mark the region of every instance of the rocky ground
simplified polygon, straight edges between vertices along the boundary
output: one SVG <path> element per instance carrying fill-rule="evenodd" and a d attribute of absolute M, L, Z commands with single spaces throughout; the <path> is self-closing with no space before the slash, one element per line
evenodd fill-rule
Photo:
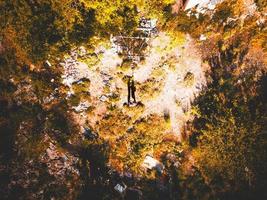
<path fill-rule="evenodd" d="M 195 114 L 195 108 L 191 108 L 191 104 L 206 84 L 205 75 L 206 66 L 202 61 L 192 39 L 188 36 L 182 35 L 179 41 L 173 40 L 167 33 L 161 32 L 158 36 L 150 40 L 147 50 L 148 55 L 144 61 L 138 63 L 133 70 L 130 66 L 130 63 L 124 63 L 122 58 L 111 48 L 99 47 L 95 52 L 96 61 L 92 64 L 92 55 L 88 55 L 84 47 L 74 51 L 61 63 L 65 70 L 62 80 L 70 88 L 68 98 L 72 98 L 81 94 L 81 90 L 88 93 L 82 96 L 79 101 L 73 108 L 79 119 L 82 131 L 84 126 L 89 126 L 105 139 L 116 143 L 127 137 L 127 130 L 137 129 L 136 121 L 144 119 L 149 119 L 153 116 L 157 116 L 158 121 L 154 121 L 153 126 L 158 126 L 162 135 L 170 134 L 177 138 L 181 142 L 182 138 L 181 133 L 186 122 L 192 120 Z M 137 101 L 142 103 L 139 105 L 124 106 L 127 100 L 127 85 L 125 77 L 128 75 L 133 75 L 137 88 Z M 90 81 L 88 87 L 84 88 L 83 80 Z M 77 89 L 77 82 L 81 88 Z M 108 116 L 113 116 L 109 119 L 108 120 Z M 160 122 L 161 119 L 166 122 Z M 151 149 L 146 152 L 151 152 Z"/>

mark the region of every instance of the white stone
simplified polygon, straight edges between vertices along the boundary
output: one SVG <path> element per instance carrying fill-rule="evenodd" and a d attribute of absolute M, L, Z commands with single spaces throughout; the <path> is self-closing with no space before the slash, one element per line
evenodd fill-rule
<path fill-rule="evenodd" d="M 47 60 L 46 59 L 45 64 L 49 67 L 51 67 L 52 66 L 50 62 Z"/>
<path fill-rule="evenodd" d="M 108 99 L 109 98 L 104 95 L 103 94 L 100 98 L 100 101 L 104 102 L 108 100 Z"/>
<path fill-rule="evenodd" d="M 217 4 L 223 1 L 224 0 L 189 0 L 189 1 L 186 6 L 185 9 L 186 10 L 191 9 L 197 6 L 199 12 L 202 12 L 203 10 L 203 9 L 207 8 L 211 10 L 215 9 L 216 4 Z"/>
<path fill-rule="evenodd" d="M 142 166 L 146 168 L 151 169 L 155 168 L 159 163 L 160 165 L 159 161 L 158 161 L 152 157 L 148 155 L 149 156 L 146 156 L 143 162 Z"/>
<path fill-rule="evenodd" d="M 121 193 L 122 193 L 126 190 L 127 186 L 125 185 L 123 186 L 119 184 L 117 184 L 114 188 L 115 190 Z"/>
<path fill-rule="evenodd" d="M 82 102 L 77 106 L 73 107 L 73 109 L 77 112 L 81 112 L 86 110 L 90 107 L 90 103 L 87 101 L 83 102 Z"/>
<path fill-rule="evenodd" d="M 201 34 L 199 39 L 201 40 L 199 41 L 205 41 L 207 38 L 205 35 Z"/>

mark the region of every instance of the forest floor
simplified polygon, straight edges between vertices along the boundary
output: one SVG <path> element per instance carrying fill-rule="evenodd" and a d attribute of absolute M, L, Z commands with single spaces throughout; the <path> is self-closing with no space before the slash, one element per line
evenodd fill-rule
<path fill-rule="evenodd" d="M 159 116 L 159 118 L 165 119 L 166 123 L 155 122 L 153 126 L 160 126 L 163 134 L 174 134 L 180 142 L 182 138 L 181 133 L 184 124 L 194 118 L 194 110 L 190 105 L 206 84 L 205 73 L 205 65 L 202 63 L 201 58 L 193 41 L 189 36 L 183 35 L 179 41 L 173 40 L 171 36 L 161 31 L 158 36 L 150 40 L 149 46 L 147 50 L 148 56 L 133 69 L 128 65 L 123 63 L 123 59 L 111 48 L 100 47 L 94 52 L 98 55 L 95 63 L 86 56 L 86 50 L 82 48 L 65 59 L 64 63 L 65 73 L 63 77 L 63 82 L 71 88 L 69 96 L 80 95 L 82 91 L 73 89 L 73 83 L 83 83 L 78 81 L 85 78 L 90 80 L 90 86 L 86 89 L 91 95 L 81 95 L 79 103 L 73 107 L 80 115 L 80 125 L 88 124 L 93 129 L 98 132 L 100 136 L 108 140 L 116 141 L 124 137 L 127 131 L 135 126 L 136 121 L 142 119 L 146 119 L 153 115 Z M 137 89 L 136 94 L 137 101 L 142 103 L 142 106 L 135 105 L 125 106 L 127 99 L 127 75 L 134 75 L 135 84 Z"/>

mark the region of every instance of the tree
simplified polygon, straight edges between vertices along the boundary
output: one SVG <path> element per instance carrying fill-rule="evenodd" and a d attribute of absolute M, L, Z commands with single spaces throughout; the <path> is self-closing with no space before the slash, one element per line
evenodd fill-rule
<path fill-rule="evenodd" d="M 266 134 L 267 129 L 266 124 L 267 114 L 266 109 L 267 104 L 263 97 L 266 95 L 266 85 L 261 81 L 266 80 L 266 73 L 259 78 L 255 78 L 256 69 L 254 65 L 250 68 L 240 77 L 235 77 L 226 69 L 222 65 L 216 67 L 222 69 L 216 71 L 217 75 L 213 77 L 215 80 L 209 85 L 209 89 L 199 98 L 198 102 L 201 117 L 194 122 L 198 135 L 198 146 L 194 151 L 194 156 L 198 162 L 198 166 L 205 179 L 217 194 L 231 192 L 236 196 L 231 198 L 241 198 L 247 196 L 246 198 L 252 198 L 251 194 L 257 194 L 259 198 L 266 194 L 264 190 L 264 186 L 266 182 L 262 177 L 266 176 L 267 172 L 266 163 L 267 165 L 267 141 Z M 236 84 L 237 80 L 243 80 L 242 83 Z M 247 91 L 243 94 L 241 91 Z M 219 81 L 214 81 L 219 78 Z"/>

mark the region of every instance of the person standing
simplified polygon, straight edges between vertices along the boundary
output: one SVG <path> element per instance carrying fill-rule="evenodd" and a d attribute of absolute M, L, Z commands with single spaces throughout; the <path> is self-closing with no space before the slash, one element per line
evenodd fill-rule
<path fill-rule="evenodd" d="M 135 104 L 136 102 L 135 93 L 136 89 L 133 78 L 131 81 L 131 94 L 134 101 Z"/>
<path fill-rule="evenodd" d="M 131 99 L 131 78 L 129 75 L 127 83 L 128 93 L 128 105 L 132 102 L 130 101 Z"/>
<path fill-rule="evenodd" d="M 127 83 L 128 95 L 128 99 L 127 97 L 128 101 L 128 105 L 130 105 L 132 103 L 131 100 L 132 99 L 133 99 L 133 103 L 136 103 L 135 90 L 136 92 L 135 82 L 134 84 L 133 76 L 129 76 L 128 79 Z"/>

